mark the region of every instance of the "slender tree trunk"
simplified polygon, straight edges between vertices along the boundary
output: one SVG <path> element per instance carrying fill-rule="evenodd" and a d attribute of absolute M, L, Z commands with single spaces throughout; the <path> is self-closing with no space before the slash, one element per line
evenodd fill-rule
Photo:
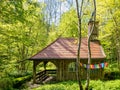
<path fill-rule="evenodd" d="M 88 63 L 87 66 L 88 64 L 87 69 L 87 80 L 85 90 L 89 90 L 90 76 L 90 71 L 91 57 L 91 53 L 90 42 L 92 33 L 95 28 L 96 14 L 96 0 L 93 0 L 94 4 L 94 11 L 92 16 L 94 16 L 93 20 L 94 18 L 93 22 L 94 20 L 94 22 L 92 26 L 89 31 L 91 32 L 89 33 L 88 34 Z M 92 21 L 92 18 L 91 19 Z"/>
<path fill-rule="evenodd" d="M 80 53 L 81 39 L 81 15 L 83 3 L 83 0 L 82 0 L 81 5 L 81 10 L 79 15 L 79 9 L 78 0 L 76 0 L 77 13 L 78 19 L 78 49 L 77 53 L 76 66 L 76 74 L 79 85 L 79 89 L 82 90 L 83 90 L 83 87 L 81 82 L 80 71 Z"/>

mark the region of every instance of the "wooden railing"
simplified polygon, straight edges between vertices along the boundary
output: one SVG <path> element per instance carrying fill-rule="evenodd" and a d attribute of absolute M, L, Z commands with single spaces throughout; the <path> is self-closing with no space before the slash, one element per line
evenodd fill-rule
<path fill-rule="evenodd" d="M 54 69 L 50 70 L 46 70 L 47 74 L 56 74 L 56 70 Z"/>
<path fill-rule="evenodd" d="M 55 75 L 56 74 L 56 70 L 45 70 L 38 72 L 36 75 L 36 80 L 40 82 L 41 82 L 48 78 L 50 76 L 48 75 L 54 74 Z"/>

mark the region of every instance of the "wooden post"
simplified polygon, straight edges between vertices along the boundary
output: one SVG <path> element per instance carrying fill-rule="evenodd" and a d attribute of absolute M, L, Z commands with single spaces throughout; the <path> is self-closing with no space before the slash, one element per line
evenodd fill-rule
<path fill-rule="evenodd" d="M 62 62 L 62 81 L 64 81 L 64 76 L 65 74 L 64 75 L 65 71 L 64 66 L 65 68 L 64 63 L 64 59 Z"/>
<path fill-rule="evenodd" d="M 62 61 L 60 61 L 59 68 L 59 80 L 62 81 Z"/>
<path fill-rule="evenodd" d="M 36 83 L 36 67 L 35 60 L 33 60 L 33 84 Z"/>
<path fill-rule="evenodd" d="M 63 70 L 64 72 L 63 67 L 63 63 L 62 59 L 59 63 L 58 68 L 58 79 L 59 81 L 63 81 Z"/>
<path fill-rule="evenodd" d="M 44 64 L 44 70 L 46 70 L 46 64 L 49 63 L 45 61 L 43 62 Z"/>

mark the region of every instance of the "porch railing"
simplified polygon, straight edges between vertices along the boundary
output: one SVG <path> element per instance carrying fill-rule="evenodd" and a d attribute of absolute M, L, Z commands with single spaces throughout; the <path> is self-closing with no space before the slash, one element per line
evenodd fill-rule
<path fill-rule="evenodd" d="M 42 82 L 50 76 L 48 75 L 55 75 L 56 74 L 56 70 L 45 70 L 38 72 L 36 75 L 36 81 L 41 82 Z"/>

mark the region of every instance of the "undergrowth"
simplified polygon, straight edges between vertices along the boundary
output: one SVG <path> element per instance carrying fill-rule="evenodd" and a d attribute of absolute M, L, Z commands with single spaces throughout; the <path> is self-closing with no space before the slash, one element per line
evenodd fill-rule
<path fill-rule="evenodd" d="M 92 80 L 91 82 L 90 80 L 90 85 L 89 89 L 92 90 L 120 90 L 120 80 L 116 80 L 106 81 L 96 80 Z M 33 89 L 34 90 L 79 90 L 79 87 L 77 82 L 75 81 L 63 81 L 65 82 L 61 82 L 54 84 L 49 84 L 43 85 L 37 88 Z M 85 88 L 85 81 L 83 81 L 84 85 L 83 87 Z"/>

